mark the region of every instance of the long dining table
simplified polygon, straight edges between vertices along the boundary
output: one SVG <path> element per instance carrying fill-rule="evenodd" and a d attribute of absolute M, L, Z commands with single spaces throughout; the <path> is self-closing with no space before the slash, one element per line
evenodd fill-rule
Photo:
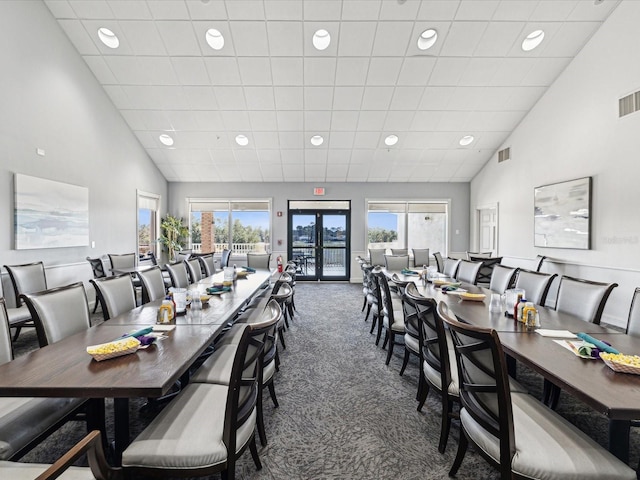
<path fill-rule="evenodd" d="M 231 290 L 212 297 L 202 310 L 178 315 L 173 323 L 174 327 L 166 335 L 147 348 L 139 350 L 135 353 L 98 362 L 86 353 L 86 347 L 115 340 L 142 327 L 155 325 L 159 302 L 151 302 L 52 344 L 28 353 L 0 366 L 0 396 L 21 397 L 75 397 L 88 399 L 88 421 L 90 429 L 97 428 L 105 433 L 105 399 L 114 398 L 114 462 L 119 465 L 122 452 L 129 443 L 129 398 L 155 398 L 165 395 L 175 383 L 188 372 L 189 368 L 216 338 L 247 302 L 261 289 L 269 285 L 272 272 L 259 270 L 245 278 L 237 280 Z M 204 293 L 213 282 L 222 282 L 222 273 L 204 279 L 189 288 Z"/>
<path fill-rule="evenodd" d="M 608 418 L 609 422 L 608 442 L 609 450 L 620 459 L 628 463 L 629 457 L 629 437 L 631 420 L 640 419 L 640 376 L 615 372 L 598 359 L 591 360 L 579 358 L 563 345 L 560 336 L 543 336 L 502 313 L 492 313 L 488 308 L 491 290 L 463 283 L 459 287 L 468 292 L 486 294 L 484 301 L 463 300 L 455 291 L 447 293 L 432 283 L 422 284 L 417 275 L 405 275 L 396 272 L 400 281 L 413 281 L 422 295 L 447 304 L 453 313 L 462 321 L 477 326 L 497 330 L 504 352 L 517 361 L 530 368 L 565 391 Z M 632 336 L 605 326 L 586 322 L 572 315 L 546 307 L 537 306 L 541 329 L 567 331 L 574 333 L 582 332 L 609 343 L 623 353 L 640 355 L 640 338 Z M 387 276 L 392 280 L 394 272 L 387 272 Z"/>

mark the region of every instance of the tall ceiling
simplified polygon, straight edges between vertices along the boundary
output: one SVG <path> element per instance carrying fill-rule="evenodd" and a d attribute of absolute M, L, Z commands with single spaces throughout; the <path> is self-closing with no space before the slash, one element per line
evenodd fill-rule
<path fill-rule="evenodd" d="M 66 0 L 45 0 L 46 4 L 154 162 L 169 181 L 348 182 L 467 182 L 480 170 L 617 5 L 618 0 Z M 539 47 L 527 53 L 520 47 L 525 36 L 540 28 L 546 34 Z M 425 51 L 418 49 L 418 37 L 428 28 L 438 31 L 436 45 Z M 120 46 L 114 50 L 102 44 L 97 34 L 102 26 L 118 35 Z M 330 46 L 321 52 L 312 46 L 313 33 L 322 28 L 330 33 Z M 212 27 L 224 36 L 224 47 L 217 51 L 208 46 L 204 35 Z M 385 146 L 385 138 L 392 133 L 399 138 L 394 146 Z M 169 148 L 158 140 L 165 133 L 175 141 Z M 475 138 L 469 146 L 460 146 L 459 140 L 469 134 Z M 323 136 L 323 144 L 314 147 L 309 140 L 316 135 Z M 248 146 L 237 145 L 236 135 L 247 136 Z"/>

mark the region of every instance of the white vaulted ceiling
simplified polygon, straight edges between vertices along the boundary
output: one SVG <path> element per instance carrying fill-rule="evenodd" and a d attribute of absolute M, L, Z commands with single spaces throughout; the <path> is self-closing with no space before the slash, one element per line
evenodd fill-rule
<path fill-rule="evenodd" d="M 150 156 L 169 181 L 306 181 L 371 182 L 384 181 L 469 181 L 488 160 L 618 4 L 616 0 L 304 0 L 45 0 L 46 4 Z M 521 49 L 522 39 L 538 28 L 546 32 L 542 45 L 528 53 Z M 437 43 L 424 52 L 416 46 L 421 32 L 429 28 L 437 30 Z M 97 33 L 102 26 L 112 30 L 121 42 L 116 50 L 101 44 Z M 220 30 L 225 42 L 222 50 L 212 50 L 204 38 L 209 28 Z M 312 36 L 319 29 L 328 30 L 332 42 L 321 52 L 312 46 Z M 164 146 L 158 138 L 165 133 L 175 140 L 172 146 Z M 458 142 L 466 134 L 475 137 L 470 145 L 463 147 Z M 237 134 L 248 137 L 248 146 L 239 146 L 235 141 Z M 399 139 L 394 146 L 385 145 L 385 138 L 393 133 Z M 323 136 L 323 144 L 314 147 L 310 140 L 315 134 Z"/>

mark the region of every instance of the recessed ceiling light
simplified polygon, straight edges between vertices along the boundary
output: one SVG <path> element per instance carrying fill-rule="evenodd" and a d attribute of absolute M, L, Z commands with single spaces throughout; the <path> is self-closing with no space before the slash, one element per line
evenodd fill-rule
<path fill-rule="evenodd" d="M 459 144 L 462 146 L 467 146 L 471 144 L 474 140 L 474 136 L 470 135 L 466 135 L 460 139 Z"/>
<path fill-rule="evenodd" d="M 398 136 L 394 134 L 391 134 L 385 138 L 384 142 L 387 146 L 391 146 L 395 145 L 398 141 Z"/>
<path fill-rule="evenodd" d="M 319 29 L 314 33 L 312 41 L 315 48 L 320 51 L 325 50 L 329 46 L 331 39 L 330 35 L 328 31 L 324 29 Z"/>
<path fill-rule="evenodd" d="M 530 51 L 538 47 L 543 40 L 545 35 L 543 30 L 535 30 L 528 35 L 522 42 L 522 50 L 526 51 Z"/>
<path fill-rule="evenodd" d="M 166 146 L 172 146 L 174 143 L 174 141 L 172 137 L 166 134 L 161 134 L 159 137 L 160 142 Z"/>
<path fill-rule="evenodd" d="M 310 141 L 312 145 L 317 146 L 319 146 L 323 144 L 324 140 L 322 136 L 320 135 L 316 135 L 312 137 L 311 137 Z"/>
<path fill-rule="evenodd" d="M 119 40 L 117 36 L 109 29 L 104 27 L 98 28 L 98 36 L 102 43 L 108 47 L 113 49 L 118 48 L 119 44 Z"/>
<path fill-rule="evenodd" d="M 205 36 L 207 43 L 212 49 L 217 50 L 221 50 L 224 45 L 224 38 L 222 34 L 219 30 L 213 28 L 209 28 L 206 33 Z"/>
<path fill-rule="evenodd" d="M 241 146 L 247 146 L 249 142 L 249 140 L 247 136 L 240 134 L 241 135 L 237 135 L 235 139 L 236 143 Z"/>
<path fill-rule="evenodd" d="M 428 29 L 423 31 L 420 36 L 418 40 L 418 48 L 421 50 L 426 50 L 430 48 L 434 45 L 437 40 L 437 34 L 436 30 L 432 29 Z"/>

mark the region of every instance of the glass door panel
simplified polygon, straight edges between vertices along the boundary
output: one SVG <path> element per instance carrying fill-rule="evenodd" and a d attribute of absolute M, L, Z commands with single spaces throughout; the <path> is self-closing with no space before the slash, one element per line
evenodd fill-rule
<path fill-rule="evenodd" d="M 322 269 L 323 277 L 327 278 L 346 277 L 347 266 L 346 262 L 347 258 L 346 254 L 347 246 L 347 214 L 321 213 L 322 235 Z"/>
<path fill-rule="evenodd" d="M 298 274 L 304 277 L 316 277 L 315 269 L 316 247 L 316 216 L 313 212 L 303 214 L 292 214 L 290 223 L 291 227 L 291 249 L 290 258 L 298 263 Z"/>

